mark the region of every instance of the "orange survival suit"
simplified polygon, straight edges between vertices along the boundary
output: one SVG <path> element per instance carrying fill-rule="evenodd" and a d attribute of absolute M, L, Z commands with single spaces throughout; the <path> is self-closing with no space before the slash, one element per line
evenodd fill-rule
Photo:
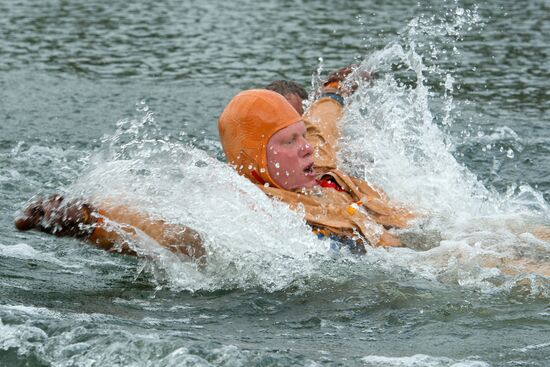
<path fill-rule="evenodd" d="M 402 228 L 413 215 L 405 209 L 390 205 L 384 193 L 371 187 L 366 181 L 346 175 L 336 168 L 337 141 L 339 137 L 338 122 L 342 113 L 342 105 L 333 98 L 325 97 L 315 101 L 303 117 L 307 130 L 307 139 L 314 149 L 314 161 L 319 180 L 329 180 L 339 188 L 323 187 L 307 190 L 290 191 L 282 189 L 270 176 L 267 168 L 266 147 L 271 136 L 280 130 L 303 119 L 282 96 L 272 91 L 258 89 L 241 92 L 232 99 L 221 115 L 218 124 L 221 142 L 228 161 L 238 172 L 256 184 L 263 192 L 288 204 L 291 208 L 304 210 L 306 222 L 317 231 L 360 241 L 366 239 L 370 244 L 378 246 L 401 246 L 399 239 L 388 232 L 388 228 Z"/>

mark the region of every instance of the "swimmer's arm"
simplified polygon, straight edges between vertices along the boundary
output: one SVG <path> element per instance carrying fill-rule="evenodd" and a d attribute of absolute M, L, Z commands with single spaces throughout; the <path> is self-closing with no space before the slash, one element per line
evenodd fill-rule
<path fill-rule="evenodd" d="M 358 87 L 357 81 L 348 80 L 348 76 L 353 73 L 356 75 L 355 80 L 362 79 L 365 81 L 373 80 L 373 76 L 368 72 L 361 70 L 360 65 L 356 65 L 352 64 L 341 68 L 329 74 L 327 79 L 320 91 L 320 98 L 312 104 L 303 116 L 307 131 L 307 140 L 314 150 L 314 159 L 315 167 L 320 171 L 329 171 L 336 168 L 338 147 L 338 142 L 341 135 L 339 123 L 343 113 L 344 97 L 353 94 Z"/>
<path fill-rule="evenodd" d="M 118 252 L 132 255 L 138 255 L 132 248 L 128 241 L 136 234 L 136 229 L 141 231 L 153 239 L 160 245 L 177 254 L 182 254 L 198 259 L 204 255 L 203 241 L 199 233 L 187 227 L 168 223 L 164 221 L 151 219 L 148 215 L 143 214 L 124 206 L 100 205 L 103 209 L 98 209 L 80 200 L 67 201 L 60 196 L 54 196 L 46 200 L 38 200 L 27 206 L 15 221 L 15 226 L 20 230 L 35 229 L 58 236 L 70 236 L 84 239 L 96 246 L 105 250 Z"/>
<path fill-rule="evenodd" d="M 168 223 L 162 220 L 156 220 L 147 215 L 136 211 L 126 206 L 117 206 L 101 205 L 102 209 L 98 211 L 102 217 L 106 218 L 112 223 L 116 223 L 127 233 L 133 234 L 134 228 L 137 228 L 153 239 L 160 245 L 177 254 L 182 254 L 197 259 L 201 258 L 204 254 L 203 240 L 199 233 L 189 227 Z M 118 231 L 111 229 L 104 222 L 99 225 L 88 239 L 92 244 L 105 249 L 111 251 L 113 245 L 123 243 L 123 251 L 125 241 L 120 242 L 120 237 L 117 233 Z"/>
<path fill-rule="evenodd" d="M 307 133 L 307 140 L 314 150 L 314 163 L 318 170 L 327 171 L 336 168 L 336 156 L 338 149 L 337 143 L 340 138 L 340 133 L 338 123 L 342 113 L 342 106 L 337 102 L 330 98 L 321 98 L 312 104 L 312 105 L 304 115 L 304 121 L 306 125 Z"/>

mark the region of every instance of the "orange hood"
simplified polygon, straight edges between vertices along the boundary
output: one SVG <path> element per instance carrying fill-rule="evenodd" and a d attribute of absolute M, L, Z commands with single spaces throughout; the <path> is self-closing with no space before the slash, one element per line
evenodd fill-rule
<path fill-rule="evenodd" d="M 276 132 L 284 128 L 302 120 L 302 118 L 288 102 L 284 97 L 273 91 L 256 89 L 241 92 L 232 99 L 221 114 L 218 123 L 220 138 L 228 163 L 235 167 L 238 173 L 259 184 L 268 183 L 272 186 L 279 188 L 268 172 L 266 153 L 266 147 L 269 140 Z"/>

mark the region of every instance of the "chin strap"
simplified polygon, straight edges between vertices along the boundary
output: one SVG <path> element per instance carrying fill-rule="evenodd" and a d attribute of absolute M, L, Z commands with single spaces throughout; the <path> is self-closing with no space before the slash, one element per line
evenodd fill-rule
<path fill-rule="evenodd" d="M 257 180 L 259 184 L 264 185 L 266 184 L 266 181 L 261 178 L 261 177 L 256 170 L 252 170 L 251 173 L 253 177 Z"/>

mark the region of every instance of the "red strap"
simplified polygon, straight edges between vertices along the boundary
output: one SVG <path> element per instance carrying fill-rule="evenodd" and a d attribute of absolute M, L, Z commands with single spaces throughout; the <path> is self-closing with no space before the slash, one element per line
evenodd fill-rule
<path fill-rule="evenodd" d="M 261 185 L 265 185 L 265 180 L 263 180 L 259 174 L 258 174 L 256 170 L 252 170 L 252 175 Z"/>
<path fill-rule="evenodd" d="M 344 192 L 346 190 L 344 190 L 340 187 L 333 181 L 329 178 L 323 178 L 319 180 L 317 180 L 317 182 L 321 187 L 328 188 L 332 188 L 340 192 Z"/>
<path fill-rule="evenodd" d="M 324 178 L 315 181 L 321 186 L 321 187 L 334 189 L 340 192 L 344 192 L 346 190 L 344 190 L 333 181 L 329 178 Z M 256 170 L 251 171 L 253 177 L 261 184 L 263 185 L 265 184 L 265 180 L 263 180 Z"/>

